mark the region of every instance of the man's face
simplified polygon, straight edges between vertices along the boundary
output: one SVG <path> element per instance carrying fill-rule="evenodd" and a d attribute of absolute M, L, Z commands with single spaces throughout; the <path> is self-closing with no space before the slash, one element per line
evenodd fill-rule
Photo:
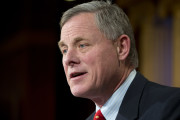
<path fill-rule="evenodd" d="M 93 97 L 97 97 L 101 95 L 110 93 L 114 90 L 118 82 L 119 78 L 119 63 L 116 48 L 113 42 L 105 37 L 96 26 L 95 22 L 94 13 L 82 13 L 75 16 L 68 20 L 62 28 L 61 35 L 61 41 L 59 42 L 59 46 L 63 55 L 62 61 L 68 83 L 70 87 L 71 91 L 73 95 L 79 97 L 83 97 L 92 99 Z"/>

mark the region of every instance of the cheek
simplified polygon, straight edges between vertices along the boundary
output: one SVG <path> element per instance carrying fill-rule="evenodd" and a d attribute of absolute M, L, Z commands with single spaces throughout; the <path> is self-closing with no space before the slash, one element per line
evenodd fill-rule
<path fill-rule="evenodd" d="M 93 68 L 91 67 L 96 66 L 98 59 L 98 57 L 96 53 L 90 52 L 88 54 L 84 55 L 83 59 L 82 60 L 89 68 Z"/>
<path fill-rule="evenodd" d="M 101 56 L 103 55 L 101 55 L 97 52 L 92 52 L 88 54 L 84 57 L 84 58 L 83 60 L 88 69 L 88 71 L 89 71 L 91 75 L 91 79 L 96 81 L 98 78 L 99 80 L 103 71 L 103 61 L 105 61 L 105 59 Z"/>
<path fill-rule="evenodd" d="M 64 69 L 65 75 L 67 75 L 67 64 L 66 66 L 64 62 L 62 62 L 63 67 Z M 67 77 L 68 76 L 66 76 L 66 77 Z"/>
<path fill-rule="evenodd" d="M 62 59 L 62 64 L 65 72 L 66 69 L 67 71 L 67 67 L 65 63 L 64 56 Z"/>
<path fill-rule="evenodd" d="M 91 72 L 96 72 L 98 73 L 95 73 L 99 75 L 99 77 L 103 77 L 100 75 L 106 76 L 105 74 L 107 74 L 107 75 L 112 72 L 114 72 L 114 68 L 115 70 L 118 66 L 118 61 L 116 52 L 112 50 L 104 50 L 104 52 L 98 52 L 93 54 L 89 57 L 86 58 L 90 58 L 86 60 L 89 62 L 89 67 L 91 67 L 93 71 Z"/>

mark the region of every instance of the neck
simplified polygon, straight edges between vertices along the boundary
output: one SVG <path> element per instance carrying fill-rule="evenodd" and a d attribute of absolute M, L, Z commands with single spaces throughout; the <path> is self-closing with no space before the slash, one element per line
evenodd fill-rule
<path fill-rule="evenodd" d="M 127 67 L 127 68 L 123 70 L 119 73 L 121 73 L 120 76 L 121 74 L 120 78 L 114 88 L 109 88 L 112 90 L 110 92 L 105 94 L 106 95 L 102 96 L 104 95 L 100 96 L 97 97 L 92 99 L 93 102 L 101 108 L 113 94 L 124 82 L 127 78 L 131 72 L 134 68 L 132 67 Z"/>
<path fill-rule="evenodd" d="M 133 67 L 129 67 L 129 68 L 124 70 L 122 74 L 122 76 L 119 82 L 115 88 L 113 93 L 122 85 L 127 78 L 134 68 Z"/>

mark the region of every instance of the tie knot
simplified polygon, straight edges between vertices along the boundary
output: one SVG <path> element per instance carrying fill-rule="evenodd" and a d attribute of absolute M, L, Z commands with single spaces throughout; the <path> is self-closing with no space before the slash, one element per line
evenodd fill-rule
<path fill-rule="evenodd" d="M 103 115 L 100 110 L 98 110 L 95 115 L 93 120 L 105 120 L 104 116 Z"/>

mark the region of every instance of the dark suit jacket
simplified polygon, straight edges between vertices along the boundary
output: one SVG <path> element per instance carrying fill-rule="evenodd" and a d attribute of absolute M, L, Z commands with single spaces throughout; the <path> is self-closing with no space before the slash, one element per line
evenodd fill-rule
<path fill-rule="evenodd" d="M 115 120 L 180 120 L 180 89 L 178 88 L 174 88 L 160 85 L 149 81 L 145 78 L 139 73 L 137 72 L 136 76 L 133 81 L 128 90 L 124 98 L 117 116 Z M 95 112 L 89 116 L 86 120 L 93 120 L 93 119 Z"/>

